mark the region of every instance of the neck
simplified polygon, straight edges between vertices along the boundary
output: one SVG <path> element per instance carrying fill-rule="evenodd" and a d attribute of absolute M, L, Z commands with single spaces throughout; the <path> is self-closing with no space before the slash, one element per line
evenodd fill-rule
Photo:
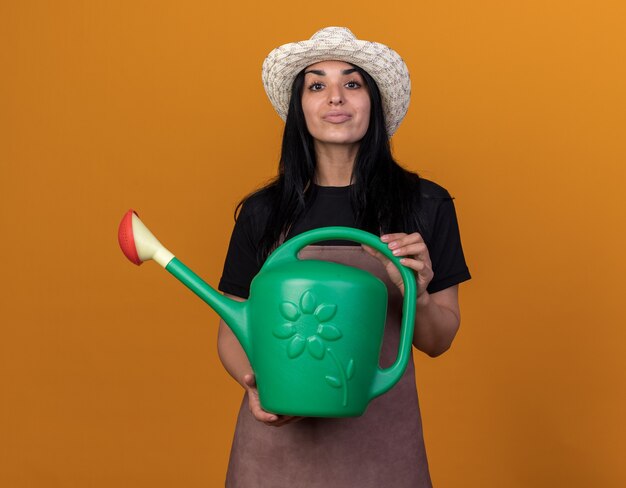
<path fill-rule="evenodd" d="M 316 168 L 314 182 L 321 186 L 347 186 L 351 184 L 352 174 L 359 144 L 321 144 L 315 141 L 316 163 Z"/>

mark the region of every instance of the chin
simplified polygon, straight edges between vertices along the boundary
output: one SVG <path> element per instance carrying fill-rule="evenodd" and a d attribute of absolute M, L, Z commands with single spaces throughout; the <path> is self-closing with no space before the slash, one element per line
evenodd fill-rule
<path fill-rule="evenodd" d="M 332 144 L 354 144 L 359 142 L 365 135 L 343 134 L 326 134 L 320 137 L 312 136 L 316 139 L 321 143 Z"/>
<path fill-rule="evenodd" d="M 322 142 L 338 144 L 351 144 L 356 142 L 360 139 L 349 137 L 333 137 L 329 138 L 321 139 Z"/>

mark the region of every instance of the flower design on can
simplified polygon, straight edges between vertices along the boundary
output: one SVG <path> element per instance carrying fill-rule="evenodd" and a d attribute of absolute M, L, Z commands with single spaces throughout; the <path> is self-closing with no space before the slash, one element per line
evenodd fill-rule
<path fill-rule="evenodd" d="M 354 376 L 354 359 L 349 359 L 345 368 L 328 343 L 341 339 L 342 334 L 338 327 L 330 322 L 337 312 L 337 304 L 324 303 L 318 304 L 318 300 L 312 291 L 306 290 L 301 296 L 298 304 L 287 301 L 280 303 L 279 309 L 281 316 L 287 321 L 273 328 L 272 332 L 275 337 L 289 341 L 286 349 L 287 355 L 290 359 L 294 359 L 302 355 L 306 349 L 314 359 L 322 360 L 326 354 L 332 359 L 336 369 L 336 374 L 324 376 L 327 385 L 343 390 L 343 405 L 347 407 L 348 389 L 348 381 Z"/>
<path fill-rule="evenodd" d="M 312 292 L 307 290 L 301 296 L 299 306 L 289 301 L 280 303 L 280 313 L 287 322 L 276 326 L 273 330 L 273 336 L 282 339 L 290 339 L 287 349 L 287 354 L 291 359 L 298 357 L 306 350 L 316 359 L 323 359 L 326 349 L 324 341 L 334 341 L 342 337 L 341 331 L 335 326 L 328 322 L 336 315 L 337 305 L 323 303 L 318 306 L 316 297 Z"/>

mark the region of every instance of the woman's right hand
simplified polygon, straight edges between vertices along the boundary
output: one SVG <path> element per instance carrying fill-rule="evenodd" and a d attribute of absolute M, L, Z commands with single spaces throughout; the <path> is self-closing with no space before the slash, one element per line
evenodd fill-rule
<path fill-rule="evenodd" d="M 255 376 L 252 374 L 246 374 L 243 379 L 243 385 L 247 392 L 249 409 L 256 420 L 264 423 L 269 426 L 275 426 L 277 427 L 301 420 L 303 417 L 279 415 L 267 412 L 261 408 L 258 392 L 256 385 Z"/>

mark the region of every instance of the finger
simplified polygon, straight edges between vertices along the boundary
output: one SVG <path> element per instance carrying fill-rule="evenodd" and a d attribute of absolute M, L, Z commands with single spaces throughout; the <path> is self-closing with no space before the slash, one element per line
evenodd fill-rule
<path fill-rule="evenodd" d="M 277 415 L 267 412 L 260 407 L 260 405 L 255 402 L 250 402 L 249 405 L 250 410 L 256 420 L 266 423 L 273 423 L 279 420 L 279 418 Z"/>
<path fill-rule="evenodd" d="M 267 423 L 267 425 L 278 427 L 297 422 L 303 419 L 305 417 L 299 416 L 279 416 L 278 420 L 275 422 Z"/>
<path fill-rule="evenodd" d="M 248 405 L 251 412 L 256 419 L 262 422 L 274 422 L 279 419 L 277 415 L 267 412 L 261 408 L 254 374 L 246 374 L 243 379 L 248 395 Z"/>
<path fill-rule="evenodd" d="M 254 417 L 259 421 L 272 423 L 279 420 L 279 416 L 266 411 L 261 408 L 259 404 L 255 402 L 251 402 L 249 405 L 250 410 Z"/>
<path fill-rule="evenodd" d="M 394 249 L 395 248 L 404 246 L 415 243 L 424 243 L 422 236 L 418 233 L 413 233 L 411 234 L 404 234 L 394 239 L 389 240 L 388 244 L 390 249 Z"/>
<path fill-rule="evenodd" d="M 402 265 L 403 265 L 419 273 L 423 271 L 427 268 L 426 263 L 422 262 L 424 261 L 408 258 L 402 258 L 400 261 Z"/>
<path fill-rule="evenodd" d="M 381 240 L 384 242 L 391 242 L 407 235 L 406 233 L 388 233 L 390 234 L 385 234 L 381 236 Z"/>
<path fill-rule="evenodd" d="M 270 424 L 269 425 L 277 427 L 279 427 L 289 423 L 292 417 L 288 416 L 286 416 L 280 415 L 282 416 L 278 416 L 278 419 Z"/>
<path fill-rule="evenodd" d="M 378 251 L 371 247 L 367 245 L 363 244 L 361 244 L 361 247 L 368 253 L 373 256 L 377 257 L 381 254 Z"/>
<path fill-rule="evenodd" d="M 374 257 L 378 259 L 384 264 L 385 264 L 390 260 L 385 255 L 373 248 L 364 244 L 360 244 L 365 250 L 367 252 Z"/>
<path fill-rule="evenodd" d="M 428 250 L 425 244 L 421 243 L 414 243 L 399 247 L 392 250 L 392 253 L 396 256 L 414 256 L 423 259 L 428 258 L 429 256 Z"/>

